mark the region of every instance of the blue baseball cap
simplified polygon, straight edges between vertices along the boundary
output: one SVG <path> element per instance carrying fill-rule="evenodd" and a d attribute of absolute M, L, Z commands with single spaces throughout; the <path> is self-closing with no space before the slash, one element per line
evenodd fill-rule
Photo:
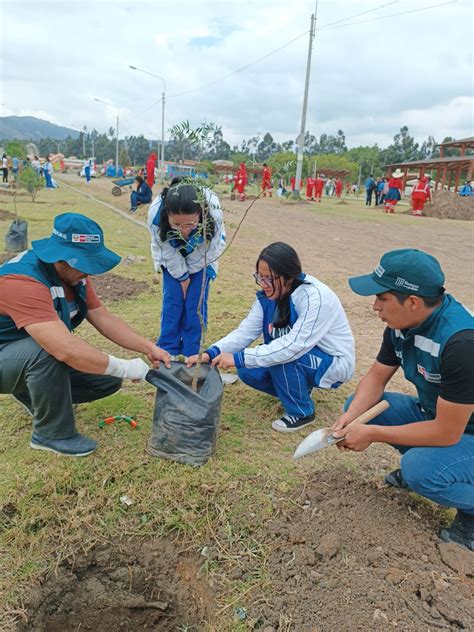
<path fill-rule="evenodd" d="M 103 232 L 100 226 L 93 220 L 81 214 L 75 213 L 65 213 L 55 217 L 52 234 L 47 238 L 32 241 L 32 249 L 41 261 L 48 263 L 54 263 L 60 261 L 64 261 L 73 268 L 87 274 L 101 274 L 110 270 L 120 262 L 121 258 L 118 254 L 105 247 Z"/>
<path fill-rule="evenodd" d="M 426 252 L 415 249 L 397 249 L 384 254 L 381 259 L 379 264 L 371 274 L 348 278 L 348 282 L 352 290 L 359 295 L 366 296 L 384 293 L 391 290 L 410 295 L 415 295 L 423 297 L 433 297 L 442 295 L 444 291 L 445 276 L 436 258 Z"/>

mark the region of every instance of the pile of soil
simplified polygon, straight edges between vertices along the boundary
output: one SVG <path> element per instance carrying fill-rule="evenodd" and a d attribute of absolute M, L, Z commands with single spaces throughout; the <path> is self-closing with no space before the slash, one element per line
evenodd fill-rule
<path fill-rule="evenodd" d="M 148 284 L 145 282 L 137 281 L 110 273 L 92 277 L 92 283 L 94 288 L 100 299 L 106 303 L 132 298 L 148 289 Z"/>
<path fill-rule="evenodd" d="M 51 574 L 31 595 L 26 609 L 28 621 L 17 625 L 17 632 L 50 632 L 116 630 L 136 631 L 155 630 L 162 632 L 191 629 L 206 629 L 213 609 L 213 600 L 208 584 L 198 578 L 198 566 L 194 560 L 179 553 L 172 543 L 161 539 L 122 541 L 113 546 L 104 544 L 84 555 L 78 555 L 72 561 L 61 566 L 55 574 Z"/>
<path fill-rule="evenodd" d="M 474 220 L 474 197 L 462 197 L 450 191 L 438 191 L 433 194 L 433 203 L 425 205 L 424 215 L 440 219 L 448 218 L 452 219 L 469 220 Z"/>
<path fill-rule="evenodd" d="M 342 469 L 318 473 L 293 500 L 298 509 L 272 519 L 268 526 L 271 552 L 266 568 L 273 588 L 263 607 L 253 606 L 250 614 L 260 629 L 269 632 L 279 630 L 294 630 L 300 632 L 342 632 L 356 630 L 385 630 L 396 629 L 415 632 L 442 629 L 470 629 L 474 620 L 474 554 L 454 544 L 443 544 L 436 536 L 443 520 L 433 505 L 420 503 L 419 499 L 403 490 L 396 490 L 379 483 L 365 481 Z"/>

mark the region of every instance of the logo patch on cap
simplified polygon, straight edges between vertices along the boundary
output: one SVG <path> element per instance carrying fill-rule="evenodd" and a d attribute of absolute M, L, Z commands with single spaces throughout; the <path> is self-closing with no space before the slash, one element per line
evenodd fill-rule
<path fill-rule="evenodd" d="M 98 234 L 72 234 L 72 243 L 100 243 L 100 235 Z"/>
<path fill-rule="evenodd" d="M 385 270 L 380 264 L 375 268 L 374 272 L 377 276 L 382 277 L 385 272 Z"/>
<path fill-rule="evenodd" d="M 397 277 L 395 281 L 395 286 L 400 287 L 417 292 L 418 290 L 419 292 L 419 285 L 418 285 L 411 283 L 405 279 L 400 277 Z"/>

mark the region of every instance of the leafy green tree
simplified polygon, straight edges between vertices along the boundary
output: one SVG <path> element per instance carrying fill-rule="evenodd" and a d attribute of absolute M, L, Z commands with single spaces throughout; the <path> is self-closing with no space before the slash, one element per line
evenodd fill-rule
<path fill-rule="evenodd" d="M 261 162 L 266 160 L 277 150 L 277 145 L 274 140 L 271 134 L 268 131 L 264 136 L 261 142 L 258 144 L 256 158 Z"/>
<path fill-rule="evenodd" d="M 217 126 L 214 130 L 213 136 L 210 140 L 206 153 L 206 157 L 212 160 L 224 159 L 225 160 L 229 158 L 231 151 L 230 145 L 224 140 L 223 134 L 221 126 Z"/>
<path fill-rule="evenodd" d="M 130 166 L 131 164 L 130 156 L 129 155 L 126 148 L 119 143 L 119 165 L 124 166 Z"/>
<path fill-rule="evenodd" d="M 5 143 L 4 151 L 7 155 L 12 157 L 16 157 L 20 159 L 25 159 L 27 154 L 25 145 L 22 141 L 16 140 L 10 140 Z"/>
<path fill-rule="evenodd" d="M 419 159 L 420 155 L 419 146 L 410 134 L 407 126 L 403 126 L 400 130 L 394 137 L 394 141 L 387 149 L 382 152 L 385 164 L 389 164 L 413 161 Z"/>
<path fill-rule="evenodd" d="M 358 164 L 361 170 L 361 178 L 365 180 L 369 175 L 378 176 L 382 176 L 384 173 L 384 169 L 383 154 L 376 144 L 371 147 L 367 146 L 360 146 L 349 150 L 343 155 L 349 160 Z"/>
<path fill-rule="evenodd" d="M 35 202 L 36 196 L 38 191 L 44 186 L 42 178 L 38 175 L 37 171 L 30 166 L 26 166 L 26 167 L 22 169 L 18 176 L 18 186 L 24 189 L 31 195 L 32 201 Z"/>
<path fill-rule="evenodd" d="M 136 136 L 126 137 L 127 149 L 131 160 L 133 164 L 145 164 L 146 161 L 150 152 L 150 142 L 142 135 Z"/>
<path fill-rule="evenodd" d="M 345 156 L 337 154 L 325 154 L 317 157 L 317 173 L 324 172 L 325 169 L 332 169 L 345 170 L 350 172 L 350 178 L 354 181 L 358 175 L 359 169 L 358 165 Z"/>

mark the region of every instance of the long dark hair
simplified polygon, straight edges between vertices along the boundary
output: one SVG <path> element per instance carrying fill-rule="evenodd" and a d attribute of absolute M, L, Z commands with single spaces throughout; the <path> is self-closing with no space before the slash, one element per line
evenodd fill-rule
<path fill-rule="evenodd" d="M 135 177 L 135 181 L 137 181 L 139 185 L 139 188 L 144 182 L 144 180 L 142 176 L 138 175 Z"/>
<path fill-rule="evenodd" d="M 277 307 L 278 321 L 273 323 L 274 327 L 280 328 L 288 325 L 290 321 L 290 311 L 289 298 L 292 292 L 298 287 L 304 283 L 302 276 L 302 266 L 297 252 L 289 245 L 283 242 L 274 242 L 263 249 L 259 254 L 256 265 L 257 273 L 259 261 L 265 261 L 275 277 L 281 277 L 287 281 L 290 281 L 290 290 L 285 296 L 277 299 Z"/>
<path fill-rule="evenodd" d="M 160 217 L 159 231 L 161 241 L 165 241 L 170 238 L 170 233 L 175 234 L 169 223 L 169 215 L 192 215 L 199 214 L 199 222 L 202 223 L 203 219 L 203 208 L 201 205 L 196 188 L 192 185 L 182 181 L 182 178 L 177 177 L 172 179 L 169 187 L 164 188 L 161 194 L 163 202 Z M 206 221 L 206 240 L 210 240 L 214 237 L 216 230 L 216 224 L 210 212 L 208 211 Z"/>

